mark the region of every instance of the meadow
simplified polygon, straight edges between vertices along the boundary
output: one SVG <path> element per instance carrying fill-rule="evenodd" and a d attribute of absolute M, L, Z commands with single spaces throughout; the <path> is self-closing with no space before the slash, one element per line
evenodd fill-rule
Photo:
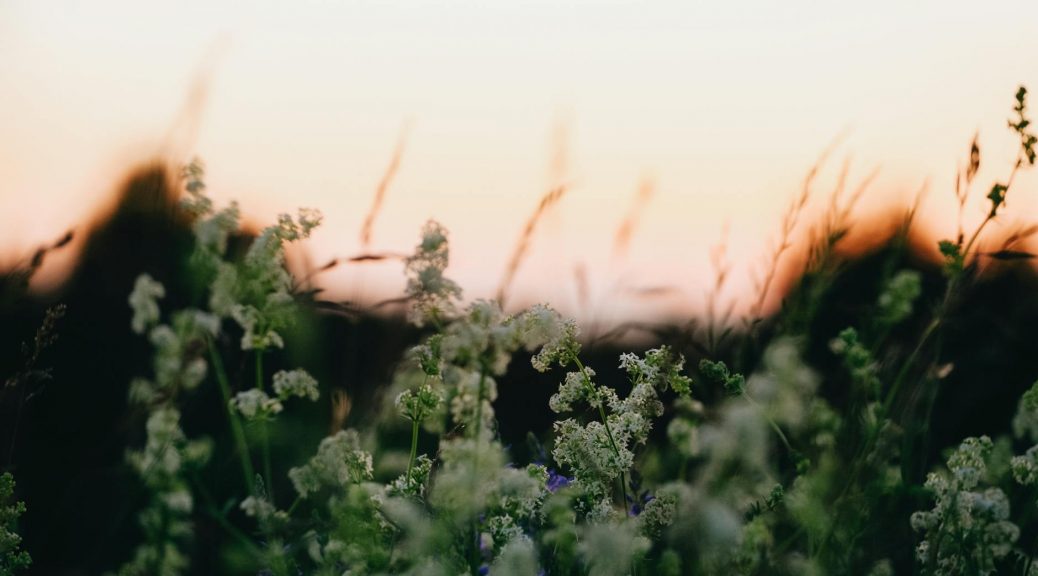
<path fill-rule="evenodd" d="M 591 336 L 549 306 L 508 307 L 508 291 L 543 212 L 560 199 L 558 190 L 544 196 L 519 241 L 496 299 L 468 301 L 450 275 L 450 232 L 432 220 L 419 231 L 411 254 L 368 253 L 324 264 L 305 276 L 290 274 L 285 251 L 321 225 L 321 212 L 304 207 L 255 232 L 243 230 L 238 205 L 217 205 L 207 194 L 203 164 L 194 161 L 171 179 L 159 166 L 139 173 L 109 221 L 94 230 L 64 298 L 41 299 L 26 291 L 30 277 L 64 237 L 3 276 L 3 387 L 0 391 L 0 573 L 156 575 L 206 574 L 305 575 L 426 574 L 604 575 L 643 574 L 1038 574 L 1038 359 L 1033 326 L 1038 319 L 1038 281 L 1026 243 L 1038 228 L 992 230 L 1008 210 L 1017 173 L 1034 167 L 1038 141 L 1027 117 L 1027 90 L 1019 88 L 1007 127 L 1020 144 L 1015 159 L 986 158 L 977 139 L 966 146 L 955 195 L 962 210 L 974 195 L 984 193 L 989 212 L 978 225 L 938 244 L 942 260 L 933 266 L 914 245 L 915 208 L 907 209 L 882 247 L 854 261 L 843 256 L 858 191 L 836 190 L 823 217 L 809 223 L 804 213 L 811 176 L 780 222 L 780 235 L 743 318 L 719 302 L 731 271 L 719 255 L 707 314 L 666 324 L 631 322 Z M 407 280 L 404 294 L 369 307 L 327 300 L 311 281 L 325 269 L 397 260 Z M 779 288 L 779 265 L 803 254 L 778 312 L 765 314 L 765 303 Z M 1003 180 L 983 183 L 976 179 L 981 161 L 1008 166 Z"/>

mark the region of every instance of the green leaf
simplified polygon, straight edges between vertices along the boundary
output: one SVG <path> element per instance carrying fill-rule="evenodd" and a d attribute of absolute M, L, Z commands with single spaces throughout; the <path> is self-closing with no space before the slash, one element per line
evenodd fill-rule
<path fill-rule="evenodd" d="M 1004 205 L 1007 188 L 1004 184 L 997 183 L 993 185 L 991 190 L 987 196 L 992 202 L 991 215 L 993 216 L 1002 205 Z"/>

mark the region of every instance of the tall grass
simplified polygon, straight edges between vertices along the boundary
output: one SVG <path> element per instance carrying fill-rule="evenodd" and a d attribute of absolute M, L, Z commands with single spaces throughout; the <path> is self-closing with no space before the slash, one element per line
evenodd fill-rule
<path fill-rule="evenodd" d="M 839 248 L 854 226 L 852 212 L 875 173 L 853 183 L 846 163 L 820 219 L 811 226 L 805 214 L 828 150 L 813 167 L 783 217 L 740 330 L 733 326 L 725 239 L 710 253 L 714 275 L 703 325 L 655 332 L 659 341 L 649 350 L 602 355 L 607 335 L 582 338 L 576 324 L 543 304 L 507 314 L 509 292 L 543 218 L 568 190 L 561 184 L 544 194 L 523 228 L 494 300 L 465 301 L 449 275 L 450 245 L 447 229 L 427 222 L 412 253 L 401 257 L 408 288 L 392 302 L 407 306 L 411 346 L 389 369 L 380 403 L 359 419 L 354 398 L 311 375 L 319 373 L 293 343 L 308 342 L 308 314 L 340 310 L 287 273 L 285 249 L 306 239 L 322 220 L 314 209 L 283 216 L 250 238 L 241 234 L 237 205 L 216 206 L 206 193 L 202 165 L 192 164 L 183 172 L 183 213 L 193 231 L 190 296 L 177 298 L 172 287 L 141 273 L 128 299 L 132 329 L 152 351 L 150 368 L 127 386 L 143 441 L 127 447 L 125 460 L 144 496 L 136 505 L 140 539 L 125 554 L 119 575 L 178 575 L 210 570 L 231 574 L 893 574 L 1035 574 L 1038 537 L 1038 383 L 1022 393 L 1013 414 L 968 437 L 940 440 L 935 431 L 940 407 L 961 367 L 994 349 L 962 349 L 956 329 L 970 319 L 987 263 L 1030 260 L 1025 244 L 1034 227 L 1013 229 L 993 251 L 985 230 L 1003 216 L 1018 173 L 1034 165 L 1036 140 L 1027 121 L 1026 91 L 1020 88 L 1010 126 L 1021 145 L 1006 179 L 991 185 L 986 219 L 940 244 L 941 270 L 930 277 L 912 266 L 907 253 L 918 204 L 908 210 L 872 267 L 855 277 Z M 14 527 L 25 508 L 14 502 L 13 477 L 0 474 L 0 574 L 14 573 L 30 563 Z M 52 344 L 64 309 L 54 308 L 27 349 L 25 374 L 40 374 L 40 352 Z M 614 237 L 614 255 L 624 255 L 652 189 L 643 185 Z M 774 315 L 765 315 L 778 290 L 780 267 L 796 252 L 804 255 L 802 272 Z M 402 148 L 400 144 L 364 226 L 365 252 L 346 262 L 388 259 L 366 245 Z M 976 137 L 953 194 L 965 207 L 982 158 Z M 507 386 L 543 398 L 547 425 L 505 401 Z M 188 417 L 200 411 L 219 426 L 202 435 Z M 509 429 L 522 427 L 524 448 Z"/>

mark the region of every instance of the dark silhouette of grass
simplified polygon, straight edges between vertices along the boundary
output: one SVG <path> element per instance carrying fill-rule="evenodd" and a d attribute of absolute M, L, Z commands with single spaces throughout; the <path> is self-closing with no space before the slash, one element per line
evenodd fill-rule
<path fill-rule="evenodd" d="M 569 167 L 568 138 L 568 124 L 561 120 L 555 124 L 551 137 L 552 152 L 549 164 L 549 177 L 552 183 L 548 190 L 542 195 L 536 207 L 525 222 L 507 263 L 496 292 L 496 300 L 505 308 L 511 287 L 522 264 L 527 257 L 530 247 L 542 218 L 566 195 L 570 188 L 567 175 Z"/>
<path fill-rule="evenodd" d="M 400 132 L 393 153 L 373 196 L 372 204 L 363 222 L 360 236 L 362 248 L 366 250 L 370 245 L 373 232 L 374 223 L 381 210 L 387 192 L 400 167 L 405 149 L 408 135 L 410 130 L 410 123 L 406 123 Z"/>
<path fill-rule="evenodd" d="M 890 354 L 877 362 L 889 377 L 911 364 L 891 418 L 905 433 L 905 477 L 917 482 L 946 448 L 967 435 L 1005 432 L 1021 392 L 1038 377 L 1038 358 L 1033 353 L 1033 327 L 1038 320 L 1038 276 L 1031 264 L 1031 243 L 1038 227 L 1024 222 L 970 244 L 960 229 L 957 244 L 977 247 L 972 269 L 949 303 L 938 346 L 922 347 L 919 340 L 934 309 L 941 305 L 947 279 L 928 236 L 914 226 L 918 202 L 873 221 L 853 221 L 854 208 L 874 177 L 869 174 L 851 186 L 849 165 L 845 165 L 821 215 L 809 220 L 805 207 L 816 196 L 815 180 L 831 149 L 813 167 L 780 223 L 779 242 L 768 252 L 772 259 L 756 287 L 750 322 L 730 327 L 731 304 L 722 298 L 731 274 L 723 241 L 710 253 L 714 277 L 704 318 L 653 323 L 636 320 L 608 329 L 588 347 L 589 364 L 609 365 L 634 337 L 647 347 L 666 343 L 685 354 L 693 366 L 700 358 L 725 359 L 733 365 L 755 366 L 764 343 L 780 332 L 803 341 L 807 363 L 824 377 L 818 393 L 839 410 L 855 405 L 848 376 L 828 343 L 874 304 L 886 278 L 905 268 L 922 273 L 923 300 L 904 325 L 876 337 Z M 21 396 L 0 393 L 0 423 L 19 422 L 17 435 L 0 425 L 0 446 L 12 446 L 5 468 L 17 472 L 19 496 L 29 504 L 23 523 L 26 546 L 36 559 L 36 574 L 99 573 L 118 564 L 140 536 L 132 515 L 143 495 L 123 464 L 125 447 L 141 443 L 140 414 L 127 412 L 126 389 L 132 377 L 148 372 L 148 345 L 130 333 L 126 298 L 138 273 L 147 272 L 168 286 L 163 308 L 197 305 L 200 291 L 185 269 L 191 250 L 189 224 L 175 211 L 177 184 L 163 161 L 138 166 L 128 177 L 112 210 L 76 234 L 83 240 L 83 252 L 68 281 L 52 295 L 25 293 L 26 281 L 52 251 L 68 244 L 70 235 L 44 247 L 0 278 L 5 288 L 0 335 L 0 373 L 6 383 L 46 368 L 46 386 Z M 326 431 L 370 420 L 395 363 L 419 333 L 381 308 L 320 301 L 315 290 L 297 294 L 305 310 L 285 352 L 292 364 L 305 364 L 332 393 L 285 423 L 273 456 L 282 462 L 298 461 L 301 446 L 313 446 Z M 498 385 L 501 441 L 521 446 L 530 430 L 544 431 L 553 420 L 545 404 L 553 390 L 551 378 L 533 373 L 527 362 L 517 361 Z M 886 553 L 898 573 L 912 570 L 914 536 L 904 518 L 921 503 L 919 493 L 898 493 L 879 496 L 857 549 L 831 549 L 829 554 Z M 184 423 L 191 436 L 210 435 L 224 454 L 230 444 L 218 395 L 206 388 L 184 402 Z M 568 190 L 561 184 L 545 193 L 527 222 L 508 263 L 500 296 L 504 301 L 544 217 Z M 229 536 L 201 511 L 195 524 L 199 537 L 192 556 L 194 574 L 220 571 Z M 217 460 L 197 482 L 211 491 L 211 505 L 237 495 L 230 463 Z M 646 197 L 640 190 L 614 238 L 614 253 L 623 254 L 635 232 Z M 394 261 L 403 255 L 366 249 L 363 254 L 332 260 L 316 272 L 339 265 Z M 620 279 L 615 297 L 659 298 L 672 288 L 663 286 L 631 286 Z M 965 198 L 982 159 L 975 139 L 955 197 Z M 227 373 L 239 380 L 250 373 L 244 356 L 230 354 Z M 855 253 L 850 231 L 865 231 L 874 239 L 868 253 Z M 580 303 L 591 308 L 586 269 L 575 268 Z M 709 405 L 725 392 L 699 381 L 696 397 Z M 766 301 L 779 296 L 784 303 L 775 317 L 766 318 Z M 620 389 L 630 384 L 604 372 L 601 381 Z M 853 448 L 866 442 L 854 436 L 836 439 Z M 847 450 L 842 468 L 850 472 L 855 450 Z M 221 344 L 232 351 L 236 335 L 226 334 Z M 67 305 L 63 317 L 53 311 L 58 301 Z M 19 349 L 36 335 L 27 357 Z M 705 324 L 706 336 L 691 329 Z M 739 348 L 748 339 L 758 345 Z"/>
<path fill-rule="evenodd" d="M 639 185 L 635 196 L 614 236 L 613 247 L 613 256 L 615 260 L 625 255 L 641 218 L 646 205 L 650 202 L 655 194 L 656 186 L 652 179 L 645 177 Z"/>
<path fill-rule="evenodd" d="M 779 271 L 783 258 L 792 247 L 793 236 L 801 221 L 805 209 L 811 197 L 814 182 L 831 154 L 843 139 L 841 134 L 823 152 L 808 171 L 799 192 L 793 199 L 781 219 L 778 240 L 767 252 L 763 274 L 754 276 L 755 294 L 746 319 L 747 326 L 753 327 L 763 319 L 762 315 L 774 281 Z"/>
<path fill-rule="evenodd" d="M 736 303 L 736 299 L 730 299 L 727 306 L 721 309 L 721 299 L 732 268 L 727 259 L 728 225 L 722 228 L 722 236 L 719 242 L 710 250 L 710 260 L 713 273 L 713 282 L 706 295 L 705 340 L 705 348 L 714 354 L 718 348 L 730 334 L 732 329 L 730 323 Z"/>
<path fill-rule="evenodd" d="M 175 201 L 167 173 L 157 164 L 146 167 L 128 179 L 118 206 L 86 232 L 83 256 L 69 282 L 55 295 L 70 306 L 56 343 L 45 359 L 55 370 L 45 392 L 29 401 L 15 452 L 20 490 L 30 509 L 24 520 L 26 547 L 35 554 L 40 574 L 72 574 L 75 570 L 93 572 L 116 565 L 138 536 L 131 512 L 140 501 L 132 479 L 122 471 L 122 447 L 138 442 L 136 416 L 125 414 L 125 389 L 132 376 L 148 370 L 140 342 L 130 334 L 126 298 L 136 273 L 143 269 L 169 283 L 171 301 L 191 302 L 193 287 L 180 270 L 187 257 L 186 224 L 169 212 Z M 965 308 L 974 308 L 949 337 L 949 354 L 965 355 L 947 381 L 948 392 L 938 399 L 929 456 L 968 432 L 1003 427 L 1020 390 L 1038 374 L 1038 363 L 1025 352 L 1029 324 L 1038 321 L 1038 304 L 1032 291 L 1038 280 L 1031 269 L 1009 259 L 998 274 L 981 280 Z M 317 302 L 294 340 L 301 343 L 287 353 L 305 356 L 321 380 L 337 391 L 323 404 L 301 417 L 313 424 L 315 440 L 329 428 L 370 418 L 372 403 L 400 351 L 416 336 L 399 322 L 356 306 L 343 315 Z M 845 259 L 832 270 L 828 289 L 817 295 L 814 319 L 805 325 L 810 357 L 822 372 L 836 374 L 825 343 L 855 315 L 858 308 L 876 297 L 874 281 L 894 248 L 892 243 L 862 260 L 849 259 L 849 254 L 832 250 L 829 257 Z M 502 439 L 519 445 L 528 430 L 551 420 L 543 402 L 553 389 L 517 361 L 514 373 L 501 382 L 499 409 Z M 624 337 L 677 346 L 691 359 L 729 356 L 741 336 L 737 332 L 710 345 L 685 339 L 685 326 L 633 321 L 607 330 L 596 341 L 590 362 L 611 363 Z M 217 398 L 200 397 L 185 407 L 186 421 L 192 430 L 226 442 Z M 195 568 L 208 572 L 220 565 L 216 553 L 224 537 L 210 521 L 199 519 L 202 547 L 195 551 Z M 941 274 L 934 264 L 927 264 L 925 247 L 911 244 L 907 216 L 901 224 L 906 262 L 923 270 L 932 287 Z M 5 344 L 17 334 L 31 334 L 49 303 L 19 300 L 18 309 L 36 309 L 4 331 Z M 1023 250 L 1034 229 L 1023 227 L 1007 236 L 1007 246 Z M 982 378 L 1004 380 L 1006 387 L 983 392 L 970 384 Z M 712 256 L 721 288 L 729 272 L 720 249 Z M 842 379 L 835 377 L 821 392 L 838 403 Z M 818 230 L 831 232 L 845 226 L 838 217 L 817 223 Z M 223 468 L 217 465 L 209 479 L 217 496 L 229 489 L 216 478 Z M 793 301 L 808 287 L 794 282 L 786 299 Z M 291 447 L 274 446 L 276 457 L 291 458 Z M 245 370 L 239 358 L 228 361 L 229 372 Z M 984 414 L 979 419 L 969 405 L 985 404 Z M 893 528 L 891 534 L 910 539 L 904 528 Z M 893 339 L 910 341 L 911 333 L 896 333 Z M 907 555 L 896 565 L 911 566 Z M 996 339 L 979 342 L 981 333 Z M 3 318 L 16 318 L 9 307 Z"/>
<path fill-rule="evenodd" d="M 511 255 L 507 261 L 506 268 L 496 293 L 496 298 L 503 306 L 507 301 L 514 279 L 527 255 L 539 223 L 546 213 L 561 200 L 569 189 L 564 184 L 551 189 L 543 195 L 534 211 L 526 221 Z"/>

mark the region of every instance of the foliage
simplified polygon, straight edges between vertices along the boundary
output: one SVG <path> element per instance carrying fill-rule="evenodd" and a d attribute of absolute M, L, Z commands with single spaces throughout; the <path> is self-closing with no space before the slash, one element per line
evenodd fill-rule
<path fill-rule="evenodd" d="M 15 487 L 14 479 L 10 473 L 2 473 L 0 477 L 0 576 L 10 576 L 21 570 L 30 567 L 31 559 L 27 551 L 21 550 L 21 538 L 16 531 L 18 518 L 25 512 L 25 506 L 22 502 L 12 501 Z"/>
<path fill-rule="evenodd" d="M 992 185 L 986 218 L 970 233 L 940 242 L 944 290 L 928 291 L 922 276 L 893 253 L 865 303 L 845 323 L 820 334 L 817 302 L 834 287 L 836 245 L 848 232 L 841 208 L 808 250 L 812 278 L 769 325 L 755 317 L 733 351 L 669 342 L 592 367 L 576 323 L 542 304 L 509 314 L 497 300 L 463 301 L 460 287 L 448 277 L 450 246 L 447 230 L 430 220 L 405 264 L 407 317 L 419 339 L 394 369 L 381 408 L 366 426 L 342 429 L 342 417 L 324 439 L 306 445 L 307 457 L 290 462 L 271 458 L 271 434 L 287 417 L 328 395 L 322 383 L 301 368 L 264 370 L 264 360 L 287 364 L 283 350 L 308 299 L 286 268 L 285 246 L 306 239 L 322 220 L 314 209 L 283 216 L 250 239 L 240 231 L 237 205 L 217 209 L 205 192 L 203 167 L 195 162 L 183 172 L 195 242 L 192 266 L 204 289 L 192 306 L 169 309 L 165 286 L 146 275 L 140 275 L 127 301 L 133 313 L 129 328 L 152 344 L 152 373 L 129 384 L 130 404 L 143 414 L 144 443 L 127 451 L 126 460 L 147 496 L 138 514 L 142 540 L 118 573 L 169 576 L 192 573 L 201 517 L 216 522 L 229 543 L 220 553 L 225 573 L 342 575 L 389 574 L 886 574 L 912 566 L 925 574 L 1033 573 L 1038 485 L 1038 383 L 1023 394 L 1009 428 L 963 439 L 935 465 L 930 464 L 930 420 L 953 362 L 944 346 L 949 327 L 990 252 L 981 251 L 983 229 L 1003 213 L 1017 171 L 1035 163 L 1035 140 L 1026 117 L 1026 90 L 1020 89 L 1011 126 L 1021 145 L 1009 179 Z M 548 430 L 532 430 L 530 455 L 504 443 L 496 411 L 500 384 L 518 373 L 516 358 L 557 382 L 546 405 L 553 418 Z M 14 480 L 0 475 L 0 576 L 28 566 L 13 527 L 24 506 L 10 504 Z M 215 393 L 230 439 L 193 436 L 181 415 Z M 217 506 L 202 478 L 220 462 L 236 460 L 239 468 L 228 503 Z M 964 179 L 972 185 L 979 165 L 980 146 L 974 141 Z M 686 356 L 697 356 L 695 380 L 686 368 Z"/>

